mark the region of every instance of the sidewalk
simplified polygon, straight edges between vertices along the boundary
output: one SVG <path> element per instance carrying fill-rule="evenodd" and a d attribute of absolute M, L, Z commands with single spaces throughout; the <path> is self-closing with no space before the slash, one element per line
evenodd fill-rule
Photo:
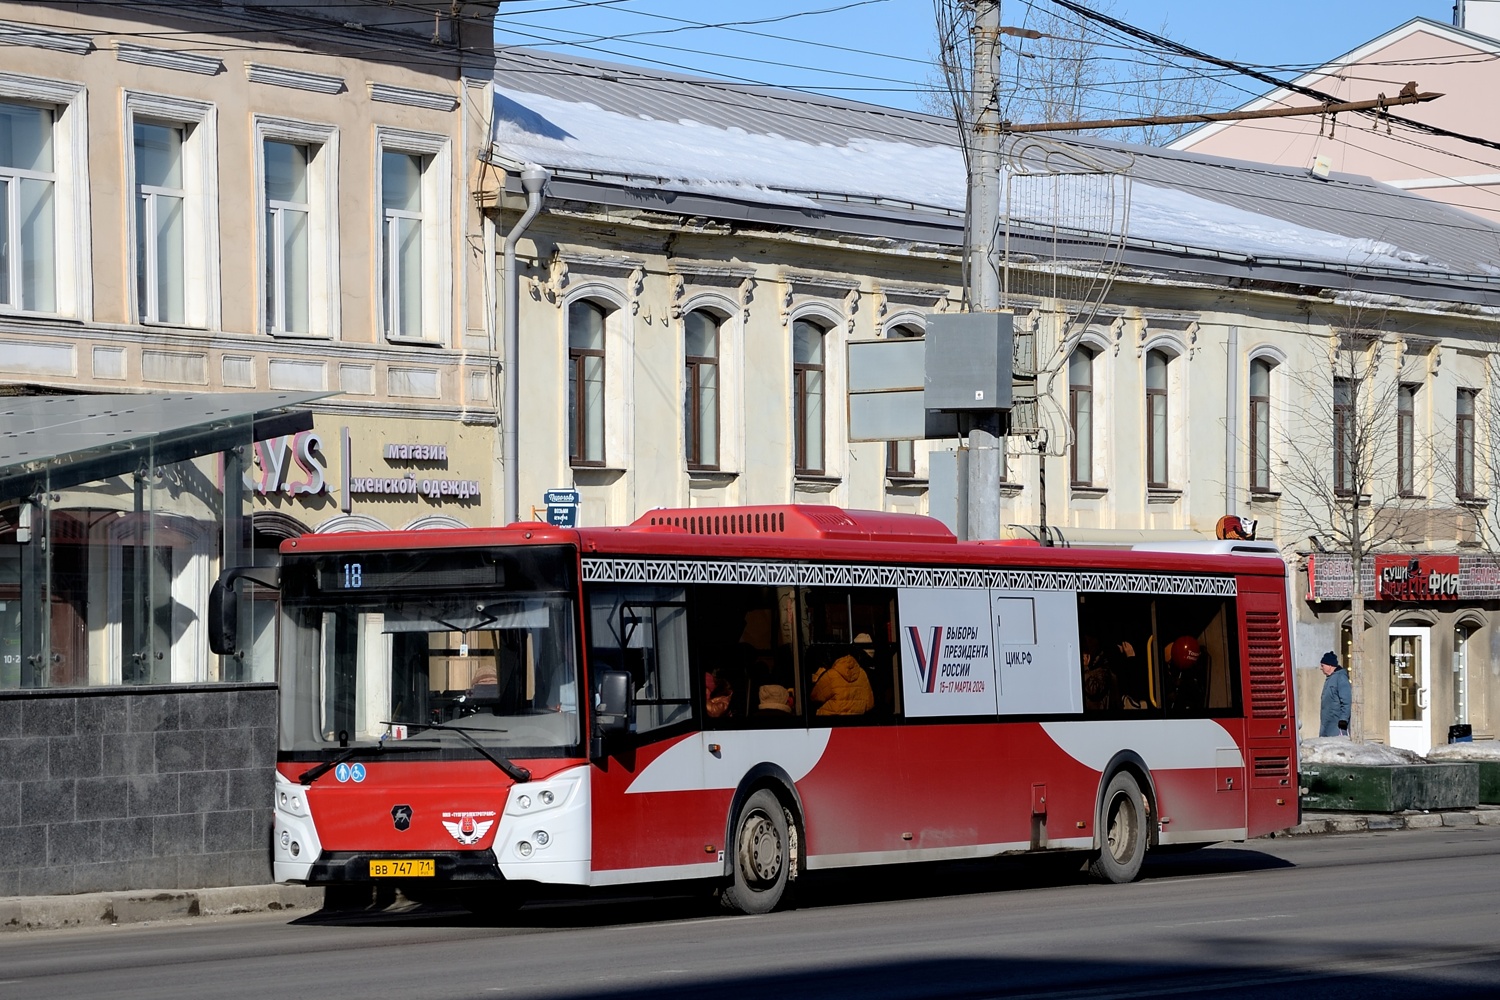
<path fill-rule="evenodd" d="M 324 889 L 289 885 L 257 885 L 183 890 L 142 890 L 58 896 L 0 897 L 0 932 L 78 927 L 100 927 L 195 917 L 278 911 L 313 912 L 323 907 Z"/>
<path fill-rule="evenodd" d="M 145 890 L 58 896 L 0 897 L 0 932 L 85 927 L 102 927 L 186 918 L 267 912 L 311 913 L 324 907 L 324 889 L 290 885 L 257 885 L 187 890 Z M 1375 814 L 1303 812 L 1303 823 L 1277 836 L 1298 836 L 1454 827 L 1500 826 L 1500 806 L 1482 805 L 1473 809 L 1446 811 Z"/>
<path fill-rule="evenodd" d="M 1480 805 L 1475 808 L 1443 811 L 1411 811 L 1389 814 L 1370 814 L 1304 811 L 1301 824 L 1278 836 L 1292 836 L 1447 827 L 1500 826 L 1500 805 Z"/>

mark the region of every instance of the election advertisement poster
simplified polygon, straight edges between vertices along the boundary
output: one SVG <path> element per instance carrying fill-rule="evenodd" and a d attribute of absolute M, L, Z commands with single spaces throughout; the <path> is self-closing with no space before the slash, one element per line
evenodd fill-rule
<path fill-rule="evenodd" d="M 923 589 L 898 589 L 899 618 L 901 626 L 902 687 L 904 710 L 907 717 L 928 717 L 994 715 L 998 709 L 991 599 L 988 590 L 945 588 Z"/>
<path fill-rule="evenodd" d="M 1074 592 L 990 591 L 996 653 L 998 713 L 1002 715 L 1041 715 L 1075 713 L 1082 711 L 1081 671 L 1078 645 L 1077 598 Z"/>

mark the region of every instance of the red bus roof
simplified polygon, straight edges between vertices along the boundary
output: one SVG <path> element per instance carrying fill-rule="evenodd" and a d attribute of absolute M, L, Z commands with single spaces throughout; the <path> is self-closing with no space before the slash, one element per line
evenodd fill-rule
<path fill-rule="evenodd" d="M 541 522 L 524 522 L 498 527 L 306 535 L 282 543 L 282 553 L 528 544 L 572 544 L 587 554 L 654 555 L 669 557 L 836 560 L 867 563 L 894 561 L 943 565 L 1028 566 L 1059 569 L 1089 567 L 1163 571 L 1285 576 L 1285 564 L 1278 556 L 1167 551 L 1133 551 L 1123 548 L 1068 548 L 958 541 L 941 522 L 926 516 L 877 511 L 849 510 L 820 505 L 767 505 L 757 506 L 652 510 L 625 527 L 558 528 Z"/>

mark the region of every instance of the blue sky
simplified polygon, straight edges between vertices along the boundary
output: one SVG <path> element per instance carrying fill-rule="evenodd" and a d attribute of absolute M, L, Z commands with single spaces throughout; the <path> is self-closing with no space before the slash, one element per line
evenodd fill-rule
<path fill-rule="evenodd" d="M 919 90 L 926 86 L 934 44 L 932 0 L 756 0 L 752 3 L 716 3 L 711 0 L 502 0 L 496 28 L 499 43 L 568 51 L 560 42 L 587 43 L 571 51 L 598 58 L 818 91 L 842 97 L 910 108 L 919 107 Z M 1123 20 L 1158 33 L 1164 24 L 1170 38 L 1215 55 L 1264 66 L 1294 67 L 1320 64 L 1416 16 L 1451 24 L 1453 0 L 1254 0 L 1115 0 L 1110 13 Z M 1047 10 L 1046 0 L 1004 0 L 1002 18 L 1006 24 L 1023 25 L 1032 5 Z M 759 21 L 732 29 L 703 29 L 694 24 Z M 1230 91 L 1228 105 L 1240 103 L 1243 93 Z"/>

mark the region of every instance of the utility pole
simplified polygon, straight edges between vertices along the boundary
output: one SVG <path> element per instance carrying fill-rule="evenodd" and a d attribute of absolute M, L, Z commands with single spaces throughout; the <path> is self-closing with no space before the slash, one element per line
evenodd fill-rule
<path fill-rule="evenodd" d="M 974 0 L 972 95 L 973 130 L 969 168 L 970 212 L 966 252 L 969 311 L 974 312 L 997 312 L 1001 303 L 1000 284 L 995 243 L 1000 230 L 1000 160 L 1002 125 L 998 99 L 1000 0 Z M 1000 489 L 1004 442 L 1000 412 L 972 415 L 968 429 L 969 500 L 968 533 L 970 539 L 995 539 L 1001 537 Z"/>

